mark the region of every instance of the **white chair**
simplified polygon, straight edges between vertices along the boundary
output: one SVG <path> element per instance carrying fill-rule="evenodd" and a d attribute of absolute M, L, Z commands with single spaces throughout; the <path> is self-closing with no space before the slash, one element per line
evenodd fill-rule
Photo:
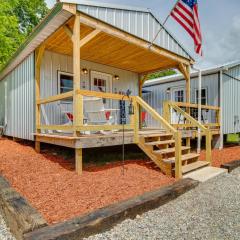
<path fill-rule="evenodd" d="M 106 109 L 103 103 L 103 99 L 94 97 L 84 97 L 84 112 L 87 118 L 87 124 L 92 125 L 110 125 L 117 124 L 117 117 L 119 109 Z M 107 131 L 109 132 L 103 131 L 99 131 L 104 134 L 110 133 L 113 131 Z"/>

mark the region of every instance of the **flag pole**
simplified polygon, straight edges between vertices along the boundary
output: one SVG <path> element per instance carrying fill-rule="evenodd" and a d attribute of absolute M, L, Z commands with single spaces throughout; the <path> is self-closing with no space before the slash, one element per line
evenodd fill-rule
<path fill-rule="evenodd" d="M 177 0 L 177 1 L 173 7 L 170 12 L 170 14 L 168 14 L 168 15 L 161 26 L 154 38 L 151 42 L 149 46 L 149 49 L 152 47 L 154 42 L 157 38 L 160 33 L 164 27 L 170 16 L 173 10 L 176 6 L 179 0 Z"/>

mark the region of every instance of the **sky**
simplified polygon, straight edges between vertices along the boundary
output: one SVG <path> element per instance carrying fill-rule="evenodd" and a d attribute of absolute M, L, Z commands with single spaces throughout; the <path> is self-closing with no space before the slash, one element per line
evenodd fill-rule
<path fill-rule="evenodd" d="M 196 61 L 196 66 L 203 68 L 232 61 L 240 60 L 240 0 L 198 0 L 199 6 L 199 12 L 202 31 L 203 39 L 203 48 L 204 54 L 203 58 L 200 58 L 194 54 L 194 47 L 192 39 L 188 35 L 182 27 L 171 18 L 167 21 L 166 26 L 179 42 L 183 44 L 184 46 Z M 155 15 L 163 22 L 170 12 L 176 1 L 177 0 L 130 0 L 104 0 L 103 2 L 141 7 L 150 8 Z M 53 6 L 56 0 L 46 0 L 49 7 Z"/>

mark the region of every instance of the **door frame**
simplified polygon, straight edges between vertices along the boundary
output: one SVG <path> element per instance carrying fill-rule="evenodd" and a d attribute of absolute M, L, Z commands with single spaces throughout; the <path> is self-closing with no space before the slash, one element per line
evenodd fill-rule
<path fill-rule="evenodd" d="M 94 79 L 93 78 L 94 74 L 100 74 L 104 76 L 109 78 L 110 80 L 109 89 L 110 91 L 108 92 L 112 93 L 113 91 L 112 87 L 113 85 L 113 76 L 111 74 L 105 73 L 99 71 L 93 70 L 91 70 L 90 75 L 90 90 L 93 91 L 93 83 Z"/>

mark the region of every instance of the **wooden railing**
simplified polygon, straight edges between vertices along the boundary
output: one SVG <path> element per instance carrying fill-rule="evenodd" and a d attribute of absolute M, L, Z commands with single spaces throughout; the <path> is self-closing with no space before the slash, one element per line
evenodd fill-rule
<path fill-rule="evenodd" d="M 82 90 L 78 90 L 74 93 L 79 96 L 80 96 L 80 101 L 76 104 L 78 104 L 78 114 L 73 114 L 74 118 L 75 117 L 81 118 L 79 120 L 82 124 L 78 125 L 74 124 L 74 120 L 72 125 L 37 125 L 36 128 L 38 130 L 55 130 L 79 132 L 82 131 L 98 131 L 103 130 L 107 131 L 114 130 L 121 130 L 123 125 L 84 125 L 83 122 L 83 96 L 88 97 L 96 97 L 106 99 L 116 100 L 131 101 L 135 102 L 133 97 L 129 97 L 119 94 L 92 91 Z M 74 92 L 72 91 L 66 93 L 53 96 L 43 99 L 37 100 L 37 105 L 39 106 L 43 104 L 53 103 L 54 102 L 71 98 L 73 98 Z M 134 114 L 131 118 L 130 124 L 125 124 L 124 128 L 127 130 L 133 130 L 136 132 L 135 137 L 135 141 L 137 141 L 137 132 L 139 128 L 138 123 L 138 114 L 137 107 Z M 136 107 L 136 102 L 135 105 Z"/>
<path fill-rule="evenodd" d="M 52 103 L 58 101 L 67 99 L 72 98 L 77 95 L 80 100 L 76 102 L 78 109 L 78 116 L 81 119 L 78 119 L 82 124 L 78 125 L 75 124 L 71 125 L 37 125 L 36 128 L 38 132 L 42 130 L 52 130 L 71 131 L 75 132 L 86 131 L 114 130 L 121 130 L 123 125 L 83 125 L 83 101 L 83 96 L 90 97 L 97 97 L 105 99 L 117 100 L 132 101 L 134 108 L 134 113 L 130 119 L 130 124 L 125 124 L 124 128 L 129 130 L 133 130 L 134 134 L 134 141 L 137 145 L 139 142 L 139 111 L 140 107 L 144 109 L 169 132 L 173 134 L 175 141 L 175 156 L 176 160 L 175 165 L 175 174 L 176 178 L 182 178 L 181 145 L 181 132 L 177 130 L 165 119 L 161 116 L 152 108 L 141 98 L 137 96 L 133 96 L 127 97 L 123 95 L 119 94 L 108 93 L 92 91 L 82 90 L 78 90 L 74 93 L 73 91 L 43 99 L 37 100 L 37 106 L 44 104 Z"/>
<path fill-rule="evenodd" d="M 180 103 L 172 102 L 164 102 L 164 118 L 168 121 L 170 122 L 171 120 L 171 108 L 175 110 L 176 112 L 180 114 L 186 119 L 187 123 L 182 125 L 187 128 L 194 127 L 200 129 L 202 133 L 203 132 L 206 137 L 206 161 L 210 162 L 211 164 L 212 158 L 212 146 L 211 148 L 212 134 L 210 129 L 209 129 L 201 123 L 191 116 L 181 108 L 180 107 L 180 106 L 189 107 L 194 107 L 197 105 L 193 104 Z M 221 110 L 217 107 L 205 106 L 204 107 L 208 109 L 210 108 L 214 110 Z M 174 126 L 177 127 L 179 126 Z"/>
<path fill-rule="evenodd" d="M 171 105 L 177 106 L 183 109 L 189 110 L 186 112 L 190 112 L 191 114 L 191 110 L 194 109 L 198 111 L 198 104 L 192 104 L 181 102 L 175 102 L 167 101 L 163 103 L 163 114 L 166 119 L 168 119 L 169 122 L 171 122 Z M 201 105 L 201 111 L 205 111 L 209 113 L 207 114 L 211 114 L 211 110 L 215 112 L 215 118 L 213 122 L 209 122 L 207 123 L 202 122 L 202 126 L 203 125 L 207 128 L 212 128 L 219 129 L 220 127 L 220 107 L 214 106 L 205 105 Z M 194 127 L 192 124 L 187 121 L 184 123 L 172 123 L 173 126 L 177 128 L 189 128 Z M 211 115 L 211 119 L 213 115 L 214 114 Z"/>
<path fill-rule="evenodd" d="M 173 134 L 175 142 L 175 177 L 178 179 L 182 177 L 182 163 L 181 159 L 182 153 L 181 147 L 182 149 L 182 139 L 181 132 L 175 129 L 169 122 L 150 106 L 141 98 L 137 96 L 138 97 L 135 97 L 137 104 L 147 111 L 155 120 L 161 124 L 161 126 L 165 128 L 165 130 Z"/>

